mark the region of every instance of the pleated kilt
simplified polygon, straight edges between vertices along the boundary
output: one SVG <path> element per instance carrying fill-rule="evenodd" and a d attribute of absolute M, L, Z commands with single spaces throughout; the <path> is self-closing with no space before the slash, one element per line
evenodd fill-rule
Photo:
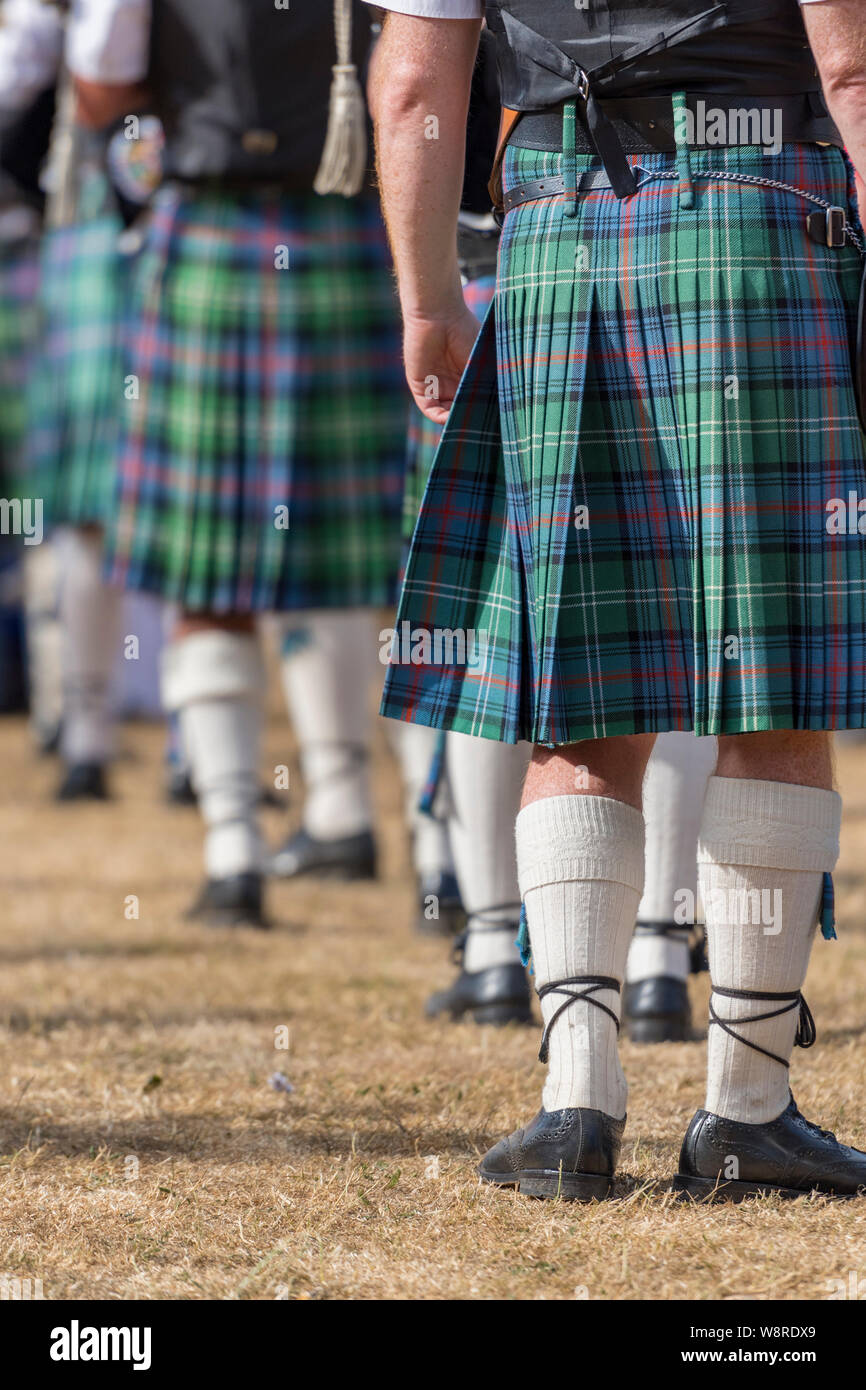
<path fill-rule="evenodd" d="M 112 578 L 128 587 L 155 592 L 192 610 L 244 611 L 384 604 L 394 599 L 400 558 L 406 407 L 398 315 L 384 231 L 378 208 L 367 201 L 260 190 L 230 192 L 168 185 L 156 196 L 147 243 L 136 266 L 128 370 L 138 380 L 138 399 L 128 403 L 121 456 L 117 517 L 110 540 Z"/>
<path fill-rule="evenodd" d="M 36 295 L 38 276 L 38 255 L 35 240 L 0 241 L 0 477 L 7 492 L 19 483 L 19 459 L 26 423 L 25 394 L 36 329 Z"/>
<path fill-rule="evenodd" d="M 696 205 L 681 207 L 674 155 L 633 156 L 647 171 L 637 195 L 621 202 L 603 188 L 579 195 L 576 217 L 565 216 L 565 197 L 524 204 L 507 215 L 501 243 L 497 295 L 463 379 L 434 465 L 411 549 L 383 703 L 384 714 L 493 738 L 560 744 L 593 737 L 688 728 L 701 735 L 765 730 L 864 727 L 866 703 L 866 538 L 857 532 L 857 502 L 866 496 L 866 469 L 852 378 L 852 354 L 863 257 L 852 243 L 836 250 L 808 239 L 804 218 L 816 206 L 792 191 L 719 178 L 725 174 L 777 180 L 844 209 L 860 240 L 850 165 L 836 149 L 786 145 L 776 157 L 751 147 L 692 151 Z M 511 149 L 505 164 L 506 187 L 560 172 L 560 155 Z M 457 630 L 461 643 L 435 642 L 436 634 Z M 579 155 L 578 172 L 599 165 Z"/>
<path fill-rule="evenodd" d="M 27 466 L 28 482 L 43 499 L 46 526 L 105 524 L 111 514 L 120 422 L 124 401 L 124 379 L 121 343 L 127 264 L 117 245 L 123 224 L 114 213 L 106 213 L 80 224 L 48 230 L 43 235 L 39 275 L 39 334 L 29 386 Z"/>
<path fill-rule="evenodd" d="M 404 537 L 411 539 L 442 432 L 442 427 L 431 421 L 412 404 L 410 411 L 407 439 L 407 465 L 403 514 Z M 481 323 L 484 319 L 495 292 L 495 277 L 485 275 L 466 282 L 463 288 L 464 301 Z"/>

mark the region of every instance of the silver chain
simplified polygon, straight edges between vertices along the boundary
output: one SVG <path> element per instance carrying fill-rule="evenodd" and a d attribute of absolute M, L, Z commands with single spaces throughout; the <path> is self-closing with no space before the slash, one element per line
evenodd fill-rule
<path fill-rule="evenodd" d="M 826 210 L 831 209 L 834 205 L 810 192 L 782 182 L 754 175 L 742 174 L 732 171 L 721 171 L 705 169 L 693 171 L 692 177 L 701 177 L 775 188 L 801 197 Z M 846 237 L 862 255 L 866 254 L 866 250 L 860 238 L 845 218 L 843 226 Z M 678 171 L 648 171 L 659 177 L 677 180 L 680 176 Z"/>

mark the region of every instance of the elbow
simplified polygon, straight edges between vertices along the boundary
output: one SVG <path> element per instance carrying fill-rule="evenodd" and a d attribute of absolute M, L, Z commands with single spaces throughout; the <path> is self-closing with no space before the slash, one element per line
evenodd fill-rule
<path fill-rule="evenodd" d="M 429 77 L 420 66 L 411 62 L 405 62 L 398 65 L 377 65 L 371 85 L 370 98 L 371 113 L 377 124 L 392 127 L 417 116 L 419 110 L 427 112 L 434 108 L 435 99 Z"/>

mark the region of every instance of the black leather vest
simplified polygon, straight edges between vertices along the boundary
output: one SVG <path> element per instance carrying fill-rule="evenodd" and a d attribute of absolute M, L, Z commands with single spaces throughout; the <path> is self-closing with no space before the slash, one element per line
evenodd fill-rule
<path fill-rule="evenodd" d="M 0 205 L 22 199 L 38 207 L 44 203 L 44 196 L 39 183 L 40 172 L 48 151 L 55 110 L 55 89 L 52 87 L 39 95 L 25 111 L 0 123 Z"/>
<path fill-rule="evenodd" d="M 571 0 L 486 0 L 487 23 L 496 39 L 503 105 L 522 112 L 543 111 L 576 99 L 579 123 L 601 158 L 617 196 L 628 196 L 635 188 L 620 139 L 604 109 L 604 101 L 668 96 L 675 91 L 735 96 L 746 106 L 750 97 L 797 97 L 814 92 L 816 105 L 823 111 L 820 84 L 797 0 L 632 0 L 589 0 L 584 9 Z"/>
<path fill-rule="evenodd" d="M 162 120 L 166 133 L 165 176 L 193 180 L 226 179 L 251 183 L 274 182 L 293 189 L 311 191 L 325 141 L 332 65 L 337 62 L 333 10 L 330 0 L 292 0 L 282 9 L 270 0 L 153 0 L 150 77 L 153 110 Z M 372 37 L 369 7 L 360 0 L 353 0 L 353 59 L 363 75 Z"/>
<path fill-rule="evenodd" d="M 597 97 L 662 95 L 678 90 L 765 95 L 800 93 L 820 86 L 797 0 L 589 0 L 588 8 L 577 8 L 573 0 L 486 0 L 487 23 L 497 42 L 503 105 L 522 111 L 545 109 L 575 96 L 579 69 L 586 73 Z"/>
<path fill-rule="evenodd" d="M 500 120 L 500 98 L 494 39 L 487 30 L 482 30 L 473 78 L 468 112 L 465 173 L 461 207 L 473 213 L 486 214 L 490 209 L 490 198 L 488 184 L 496 153 Z"/>

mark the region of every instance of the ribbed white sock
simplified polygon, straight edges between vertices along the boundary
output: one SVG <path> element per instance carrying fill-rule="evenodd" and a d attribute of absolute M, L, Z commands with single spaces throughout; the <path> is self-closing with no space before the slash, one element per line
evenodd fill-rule
<path fill-rule="evenodd" d="M 523 783 L 531 750 L 528 744 L 509 745 L 456 733 L 446 735 L 446 765 L 449 799 L 449 831 L 461 896 L 468 915 L 467 938 L 462 968 L 471 973 L 520 960 L 515 943 L 520 912 L 520 891 L 518 886 L 514 836 Z"/>
<path fill-rule="evenodd" d="M 694 906 L 697 894 L 697 840 L 708 778 L 716 765 L 717 746 L 714 738 L 695 738 L 692 734 L 675 732 L 659 735 L 649 762 L 643 788 L 643 806 L 646 829 L 646 860 L 644 893 L 638 908 L 638 923 L 668 924 L 674 922 L 683 891 L 689 893 Z M 625 978 L 630 982 L 663 975 L 684 980 L 689 973 L 688 924 L 675 934 L 649 934 L 636 930 L 629 952 Z"/>
<path fill-rule="evenodd" d="M 439 735 L 437 730 L 424 726 L 401 721 L 385 720 L 387 737 L 400 764 L 404 784 L 406 820 L 411 834 L 413 863 L 417 874 L 422 877 L 452 871 L 453 864 L 446 822 L 437 815 L 431 815 L 419 810 L 419 803 L 433 764 Z"/>
<path fill-rule="evenodd" d="M 709 784 L 699 842 L 699 878 L 707 925 L 713 1008 L 745 1040 L 787 1061 L 791 1057 L 798 1021 L 798 1007 L 787 1000 L 736 999 L 715 991 L 727 989 L 777 994 L 801 989 L 815 933 L 824 872 L 832 870 L 838 855 L 841 800 L 836 792 L 769 781 L 712 777 Z M 774 1120 L 788 1104 L 789 1076 L 787 1068 L 711 1023 L 708 1034 L 707 1110 L 733 1120 L 756 1124 Z M 779 1008 L 785 1011 L 763 1021 L 746 1021 Z"/>
<path fill-rule="evenodd" d="M 66 763 L 103 763 L 111 757 L 113 744 L 114 719 L 112 708 L 113 678 L 119 655 L 122 591 L 103 580 L 103 542 L 101 534 L 66 527 L 58 537 L 63 704 L 61 750 Z"/>
<path fill-rule="evenodd" d="M 286 618 L 283 627 L 281 677 L 289 713 L 299 743 L 306 793 L 303 814 L 304 829 L 317 840 L 335 840 L 368 830 L 372 823 L 369 764 L 372 723 L 372 684 L 378 668 L 378 626 L 375 612 L 366 608 L 298 613 Z"/>
<path fill-rule="evenodd" d="M 166 708 L 179 713 L 183 743 L 206 828 L 205 863 L 208 878 L 219 878 L 262 870 L 263 848 L 256 815 L 259 795 L 258 764 L 262 717 L 263 671 L 257 637 L 215 629 L 192 634 L 171 644 L 163 653 L 163 691 Z"/>
<path fill-rule="evenodd" d="M 59 564 L 56 541 L 46 540 L 40 545 L 24 547 L 23 567 L 30 719 L 35 737 L 42 743 L 52 739 L 60 725 L 62 714 L 62 637 L 59 616 L 58 572 Z"/>
<path fill-rule="evenodd" d="M 644 874 L 644 824 L 641 812 L 615 799 L 568 794 L 536 801 L 521 811 L 517 821 L 517 855 L 520 886 L 526 908 L 537 987 L 578 975 L 613 977 L 621 985 Z M 603 1010 L 585 1001 L 570 1004 L 553 1025 L 549 1037 L 549 1068 L 542 1101 L 547 1111 L 579 1107 L 595 1108 L 618 1119 L 626 1113 L 627 1088 L 618 1057 L 616 1024 Z M 573 985 L 564 993 L 547 994 L 542 1000 L 542 1014 L 546 1025 L 571 993 L 586 991 L 588 985 Z M 622 994 L 610 988 L 594 990 L 592 996 L 619 1018 Z"/>

